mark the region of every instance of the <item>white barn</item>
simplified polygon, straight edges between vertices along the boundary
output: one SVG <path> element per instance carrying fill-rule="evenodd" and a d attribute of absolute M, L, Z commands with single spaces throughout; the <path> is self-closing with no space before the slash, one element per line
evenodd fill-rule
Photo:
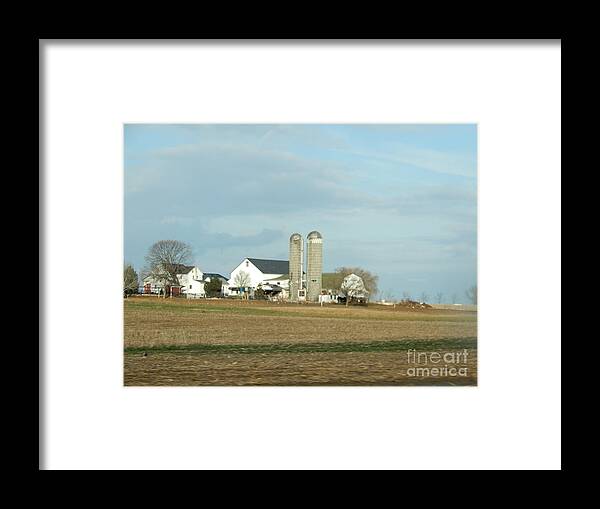
<path fill-rule="evenodd" d="M 271 295 L 279 294 L 286 299 L 289 288 L 289 264 L 288 260 L 277 260 L 250 258 L 245 258 L 231 273 L 230 278 L 224 288 L 224 295 L 229 296 L 233 296 L 245 294 L 253 296 L 256 289 L 260 287 L 267 293 Z M 240 284 L 245 281 L 244 285 Z"/>

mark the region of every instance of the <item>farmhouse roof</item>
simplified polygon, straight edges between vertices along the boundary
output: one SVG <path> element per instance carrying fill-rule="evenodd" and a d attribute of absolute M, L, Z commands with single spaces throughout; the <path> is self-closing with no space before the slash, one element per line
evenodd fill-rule
<path fill-rule="evenodd" d="M 186 274 L 190 272 L 195 267 L 192 265 L 190 266 L 182 264 L 173 264 L 173 268 L 175 269 L 175 273 L 178 274 Z"/>
<path fill-rule="evenodd" d="M 251 258 L 247 259 L 252 263 L 264 274 L 285 274 L 289 273 L 289 264 L 288 260 L 274 260 Z"/>

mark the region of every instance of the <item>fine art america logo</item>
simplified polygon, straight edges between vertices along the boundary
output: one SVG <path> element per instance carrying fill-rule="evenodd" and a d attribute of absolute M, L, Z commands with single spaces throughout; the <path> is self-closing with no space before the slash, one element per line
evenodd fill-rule
<path fill-rule="evenodd" d="M 409 367 L 406 373 L 408 377 L 464 377 L 468 376 L 468 367 L 466 366 L 469 353 L 465 348 L 462 352 L 447 352 L 443 353 L 437 352 L 419 352 L 415 349 L 409 349 L 407 352 L 407 360 Z"/>

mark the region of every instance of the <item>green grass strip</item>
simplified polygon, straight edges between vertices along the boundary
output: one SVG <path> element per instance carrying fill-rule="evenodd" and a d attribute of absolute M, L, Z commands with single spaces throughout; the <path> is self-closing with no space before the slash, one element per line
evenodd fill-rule
<path fill-rule="evenodd" d="M 239 354 L 288 353 L 348 352 L 398 352 L 414 348 L 419 351 L 465 349 L 477 349 L 477 337 L 452 338 L 436 340 L 409 339 L 403 340 L 362 342 L 328 343 L 295 343 L 249 344 L 207 344 L 169 345 L 146 347 L 133 347 L 125 348 L 125 354 L 138 354 L 142 352 L 154 353 Z"/>

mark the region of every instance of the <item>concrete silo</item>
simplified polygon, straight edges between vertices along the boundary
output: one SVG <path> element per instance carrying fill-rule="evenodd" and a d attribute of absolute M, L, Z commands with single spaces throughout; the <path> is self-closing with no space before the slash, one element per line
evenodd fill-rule
<path fill-rule="evenodd" d="M 323 249 L 323 241 L 322 236 L 318 231 L 313 231 L 308 234 L 307 241 L 307 300 L 311 302 L 317 302 L 322 289 L 322 279 L 323 259 L 322 255 Z"/>
<path fill-rule="evenodd" d="M 301 235 L 297 233 L 293 233 L 290 238 L 289 249 L 289 273 L 290 280 L 289 284 L 290 300 L 293 302 L 298 302 L 299 291 L 302 289 L 303 261 L 303 239 Z"/>

